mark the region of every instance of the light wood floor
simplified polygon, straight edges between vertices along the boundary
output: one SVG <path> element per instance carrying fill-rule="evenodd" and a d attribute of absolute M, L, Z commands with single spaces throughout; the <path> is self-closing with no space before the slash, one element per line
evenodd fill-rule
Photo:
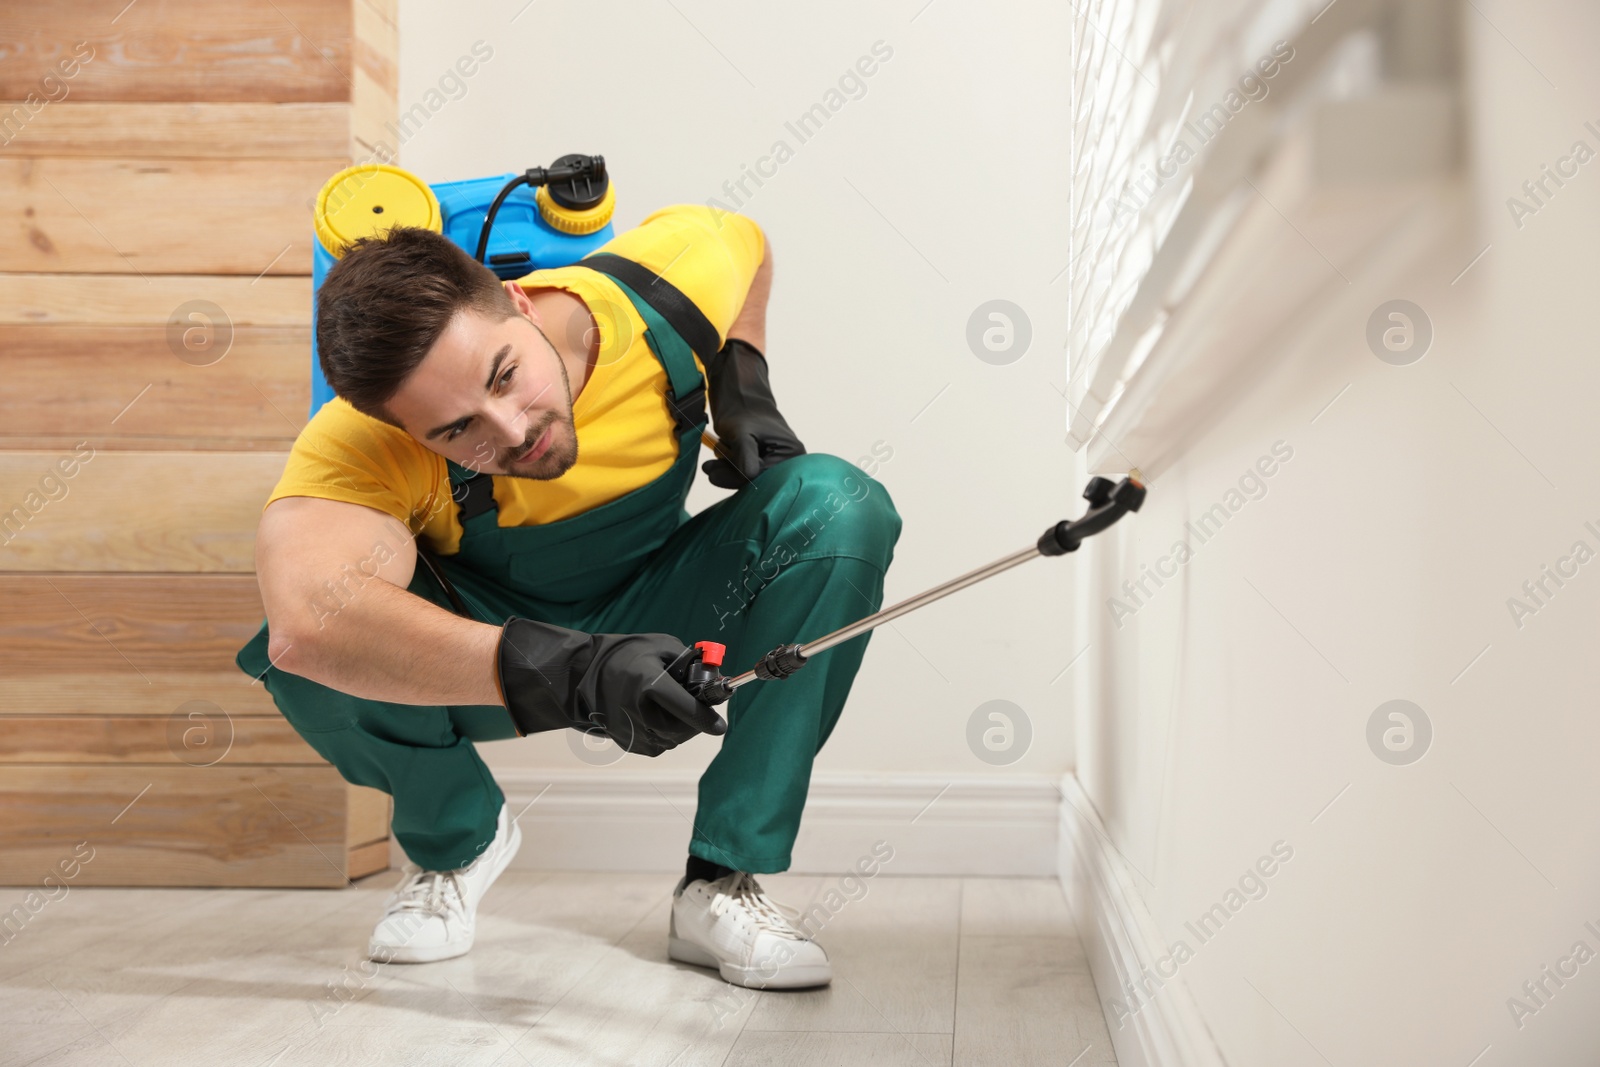
<path fill-rule="evenodd" d="M 872 1066 L 973 1065 L 1102 1067 L 1115 1061 L 1086 961 L 1054 880 L 876 877 L 817 934 L 835 964 L 834 985 L 819 991 L 757 993 L 728 985 L 708 970 L 671 963 L 665 957 L 670 875 L 506 872 L 480 907 L 476 947 L 465 957 L 428 965 L 372 965 L 360 952 L 398 872 L 388 871 L 343 890 L 180 890 L 76 888 L 46 905 L 0 951 L 0 1065 L 174 1065 L 263 1067 L 442 1064 L 460 1067 L 574 1064 L 628 1067 L 867 1064 Z M 767 875 L 762 884 L 778 901 L 804 908 L 838 883 L 836 878 Z M 21 900 L 26 890 L 0 887 L 0 913 Z"/>

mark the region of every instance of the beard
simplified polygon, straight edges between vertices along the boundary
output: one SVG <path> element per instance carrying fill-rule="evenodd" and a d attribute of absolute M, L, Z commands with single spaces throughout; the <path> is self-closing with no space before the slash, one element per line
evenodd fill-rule
<path fill-rule="evenodd" d="M 506 475 L 541 480 L 550 480 L 560 477 L 575 465 L 578 457 L 578 443 L 572 411 L 573 400 L 568 376 L 564 363 L 558 359 L 557 364 L 560 370 L 568 402 L 565 416 L 551 413 L 536 426 L 531 428 L 526 439 L 513 453 L 507 453 L 500 466 Z M 514 462 L 510 457 L 529 448 L 543 436 L 547 429 L 552 431 L 552 442 L 540 456 L 524 462 Z"/>
<path fill-rule="evenodd" d="M 524 450 L 540 439 L 548 428 L 552 431 L 552 441 L 543 453 L 535 458 L 524 462 L 515 462 L 508 457 L 501 464 L 505 475 L 533 479 L 548 480 L 560 477 L 575 465 L 578 455 L 578 445 L 573 418 L 570 413 L 563 418 L 551 414 L 533 431 L 518 451 Z"/>

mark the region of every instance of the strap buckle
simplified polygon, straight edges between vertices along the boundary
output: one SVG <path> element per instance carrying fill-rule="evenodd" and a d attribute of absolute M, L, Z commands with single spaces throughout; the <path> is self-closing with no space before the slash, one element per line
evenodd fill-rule
<path fill-rule="evenodd" d="M 462 523 L 486 512 L 495 510 L 496 506 L 493 490 L 493 478 L 478 471 L 465 480 L 451 485 L 451 495 L 459 510 L 459 518 Z"/>

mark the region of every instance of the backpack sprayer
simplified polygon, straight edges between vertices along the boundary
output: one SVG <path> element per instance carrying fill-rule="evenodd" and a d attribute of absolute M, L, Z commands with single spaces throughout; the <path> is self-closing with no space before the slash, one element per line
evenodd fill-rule
<path fill-rule="evenodd" d="M 314 215 L 313 308 L 323 280 L 350 242 L 395 226 L 413 226 L 441 232 L 504 280 L 516 280 L 536 270 L 572 265 L 612 239 L 615 195 L 602 155 L 568 154 L 547 167 L 532 167 L 523 172 L 429 185 L 411 173 L 389 164 L 358 164 L 332 175 L 317 197 Z M 312 391 L 311 416 L 335 395 L 322 374 L 313 327 L 311 359 Z"/>
<path fill-rule="evenodd" d="M 503 280 L 514 280 L 536 270 L 571 265 L 611 240 L 615 196 L 601 155 L 568 154 L 546 167 L 491 177 L 430 185 L 400 168 L 385 164 L 358 164 L 332 176 L 318 195 L 314 217 L 313 306 L 324 277 L 351 241 L 397 225 L 422 227 L 443 233 Z M 1142 506 L 1147 490 L 1134 472 L 1117 482 L 1098 476 L 1090 480 L 1083 494 L 1090 509 L 1077 520 L 1063 520 L 1045 531 L 1034 545 L 983 566 L 810 642 L 782 645 L 766 654 L 752 669 L 731 677 L 720 673 L 726 646 L 710 641 L 695 642 L 667 667 L 667 672 L 702 703 L 712 706 L 726 702 L 737 688 L 756 680 L 780 680 L 797 672 L 815 655 L 968 586 L 1039 556 L 1056 556 L 1076 551 L 1082 542 Z M 313 330 L 311 415 L 334 396 L 322 373 Z M 717 439 L 708 432 L 702 439 L 714 448 Z"/>
<path fill-rule="evenodd" d="M 703 640 L 686 649 L 667 668 L 667 672 L 702 703 L 715 706 L 728 700 L 736 689 L 754 680 L 778 680 L 790 676 L 804 666 L 810 657 L 968 586 L 1039 556 L 1056 556 L 1076 551 L 1085 539 L 1113 525 L 1126 513 L 1139 511 L 1147 491 L 1134 472 L 1115 483 L 1105 477 L 1092 477 L 1083 493 L 1090 509 L 1077 520 L 1063 520 L 1045 531 L 1033 546 L 1009 555 L 807 643 L 782 645 L 766 654 L 752 669 L 728 678 L 719 671 L 726 650 L 723 644 Z"/>

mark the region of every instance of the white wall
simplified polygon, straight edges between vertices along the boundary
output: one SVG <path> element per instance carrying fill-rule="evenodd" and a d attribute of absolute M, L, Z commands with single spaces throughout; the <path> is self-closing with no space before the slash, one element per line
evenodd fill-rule
<path fill-rule="evenodd" d="M 603 153 L 618 187 L 620 229 L 668 202 L 705 202 L 784 137 L 797 151 L 743 209 L 767 230 L 776 258 L 768 343 L 776 395 L 808 448 L 857 460 L 881 440 L 894 450 L 880 473 L 906 523 L 885 593 L 890 603 L 1032 543 L 1046 526 L 1081 509 L 1063 436 L 1065 298 L 1068 42 L 1066 5 L 1026 3 L 1003 16 L 951 0 L 870 5 L 830 2 L 782 7 L 687 0 L 589 3 L 507 0 L 485 5 L 401 3 L 401 110 L 406 110 L 480 39 L 494 55 L 401 149 L 399 163 L 432 182 L 487 175 L 549 162 L 569 150 Z M 966 721 L 978 704 L 997 697 L 1017 702 L 1033 721 L 1033 747 L 1004 773 L 1059 774 L 1074 760 L 1066 680 L 1050 685 L 1071 657 L 1070 562 L 1041 560 L 875 633 L 843 719 L 819 760 L 819 772 L 917 772 L 952 776 L 996 773 L 966 747 Z M 1012 300 L 1030 314 L 1034 340 L 1019 362 L 999 367 L 977 360 L 965 341 L 968 316 L 992 297 Z M 894 53 L 813 140 L 802 145 L 784 129 L 881 39 Z M 485 747 L 495 769 L 582 768 L 559 734 Z M 715 742 L 704 738 L 653 761 L 630 757 L 604 774 L 703 768 Z M 691 512 L 722 495 L 702 481 L 690 499 Z"/>
<path fill-rule="evenodd" d="M 1600 878 L 1596 632 L 1600 609 L 1600 564 L 1589 564 L 1519 630 L 1506 601 L 1580 539 L 1600 549 L 1600 474 L 1594 462 L 1600 374 L 1595 349 L 1600 162 L 1590 164 L 1518 231 L 1504 201 L 1580 138 L 1599 149 L 1600 79 L 1590 55 L 1600 24 L 1594 5 L 1546 0 L 1525 4 L 1479 2 L 1465 11 L 1474 191 L 1459 231 L 1398 274 L 1330 278 L 1335 304 L 1282 348 L 1250 390 L 1153 486 L 1145 510 L 1094 545 L 1085 611 L 1092 643 L 1080 720 L 1079 773 L 1116 846 L 1141 873 L 1144 896 L 1167 942 L 1185 941 L 1195 956 L 1179 969 L 1227 1061 L 1237 1067 L 1313 1064 L 1592 1064 L 1600 1047 L 1600 962 L 1590 962 L 1519 1028 L 1506 1001 L 1581 941 L 1600 952 Z M 1293 459 L 1121 630 L 1111 624 L 1104 600 L 1143 563 L 1152 563 L 1279 438 L 1293 446 Z M 1437 330 L 1430 354 L 1407 368 L 1379 363 L 1362 339 L 1368 313 L 1396 296 L 1420 303 Z M 1435 730 L 1428 754 L 1409 766 L 1389 766 L 1368 749 L 1365 724 L 1377 705 L 1401 697 L 1422 706 Z M 1294 857 L 1205 945 L 1185 929 L 1281 839 Z M 1493 248 L 1458 284 L 1450 281 L 1486 243 Z"/>

